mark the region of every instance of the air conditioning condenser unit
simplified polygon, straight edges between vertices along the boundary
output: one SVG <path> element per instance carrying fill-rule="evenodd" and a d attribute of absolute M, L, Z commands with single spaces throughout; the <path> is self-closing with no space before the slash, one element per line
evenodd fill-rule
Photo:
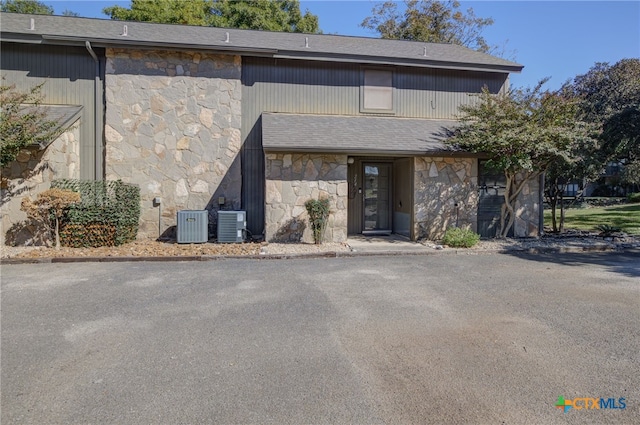
<path fill-rule="evenodd" d="M 222 243 L 236 243 L 244 241 L 244 235 L 246 231 L 246 211 L 218 211 L 217 236 L 217 242 Z"/>
<path fill-rule="evenodd" d="M 208 210 L 183 210 L 177 212 L 177 243 L 206 243 L 208 240 Z"/>

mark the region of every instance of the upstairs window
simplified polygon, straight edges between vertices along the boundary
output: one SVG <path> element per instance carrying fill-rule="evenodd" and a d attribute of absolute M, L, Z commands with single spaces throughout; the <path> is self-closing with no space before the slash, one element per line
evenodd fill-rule
<path fill-rule="evenodd" d="M 390 70 L 374 69 L 363 69 L 363 84 L 361 90 L 361 112 L 384 113 L 392 113 L 394 109 L 393 104 L 393 72 Z"/>

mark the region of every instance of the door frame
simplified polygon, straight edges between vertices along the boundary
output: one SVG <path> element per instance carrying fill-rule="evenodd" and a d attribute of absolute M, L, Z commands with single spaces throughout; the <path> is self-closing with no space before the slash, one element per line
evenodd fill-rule
<path fill-rule="evenodd" d="M 361 164 L 361 171 L 363 178 L 362 187 L 363 185 L 362 196 L 362 216 L 361 233 L 364 235 L 390 235 L 393 231 L 393 161 L 383 160 L 363 160 Z M 364 180 L 365 176 L 365 171 L 367 166 L 379 166 L 382 165 L 388 167 L 387 200 L 388 229 L 378 229 L 366 230 L 366 222 L 365 218 L 366 210 L 366 185 Z"/>
<path fill-rule="evenodd" d="M 413 171 L 413 166 L 414 162 L 411 156 L 358 156 L 354 155 L 347 158 L 353 158 L 353 162 L 348 162 L 348 173 L 347 177 L 348 191 L 348 207 L 347 211 L 348 229 L 348 235 L 362 235 L 364 227 L 364 215 L 363 184 L 364 163 L 383 163 L 391 165 L 390 196 L 391 232 L 393 235 L 395 222 L 393 216 L 394 212 L 393 203 L 397 201 L 394 186 L 396 177 L 395 164 L 400 159 L 409 159 L 409 184 L 411 185 L 410 194 L 410 235 L 409 237 L 412 241 L 414 237 L 414 204 Z M 375 234 L 376 230 L 372 233 L 366 232 L 363 234 L 370 235 Z M 385 232 L 381 234 L 389 234 L 389 232 Z"/>

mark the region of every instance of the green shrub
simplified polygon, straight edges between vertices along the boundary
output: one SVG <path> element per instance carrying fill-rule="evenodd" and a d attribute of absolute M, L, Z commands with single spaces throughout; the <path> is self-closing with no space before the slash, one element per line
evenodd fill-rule
<path fill-rule="evenodd" d="M 640 203 L 640 192 L 636 192 L 638 193 L 632 193 L 628 195 L 627 196 L 627 201 L 630 203 Z"/>
<path fill-rule="evenodd" d="M 600 231 L 600 235 L 603 236 L 610 236 L 615 233 L 621 232 L 622 230 L 620 227 L 614 226 L 607 224 L 601 224 L 596 226 L 596 229 Z"/>
<path fill-rule="evenodd" d="M 66 179 L 52 181 L 52 187 L 67 189 L 81 193 L 81 202 L 74 204 L 68 208 L 61 224 L 61 242 L 63 246 L 76 247 L 92 247 L 121 245 L 133 241 L 136 237 L 139 223 L 140 211 L 140 189 L 136 186 L 119 181 L 95 181 Z"/>
<path fill-rule="evenodd" d="M 480 238 L 478 234 L 468 229 L 456 228 L 449 228 L 445 233 L 442 243 L 448 246 L 457 248 L 460 247 L 468 248 L 476 245 Z"/>
<path fill-rule="evenodd" d="M 329 217 L 330 209 L 330 204 L 329 199 L 325 198 L 320 199 L 310 199 L 305 202 L 305 206 L 308 213 L 315 244 L 321 244 L 323 240 L 327 222 Z"/>

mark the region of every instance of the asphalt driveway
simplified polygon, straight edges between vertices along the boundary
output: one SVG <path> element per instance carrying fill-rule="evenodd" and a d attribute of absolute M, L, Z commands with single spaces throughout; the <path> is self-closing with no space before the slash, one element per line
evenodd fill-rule
<path fill-rule="evenodd" d="M 34 264 L 2 266 L 1 354 L 2 424 L 347 424 L 450 424 L 640 423 L 640 254 L 597 253 L 593 254 L 395 256 L 300 260 L 226 260 L 206 262 Z M 568 400 L 585 398 L 624 399 L 625 409 L 571 409 L 566 413 L 554 406 L 559 395 Z"/>

